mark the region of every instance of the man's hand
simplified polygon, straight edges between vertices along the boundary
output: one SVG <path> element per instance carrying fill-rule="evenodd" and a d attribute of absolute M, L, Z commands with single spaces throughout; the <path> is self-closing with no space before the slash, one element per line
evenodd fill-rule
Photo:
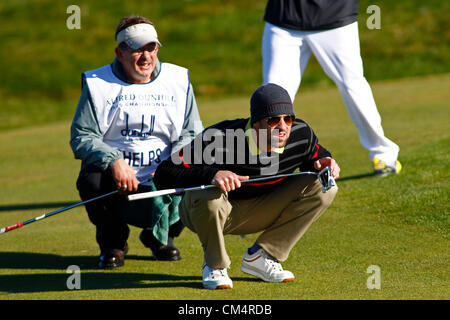
<path fill-rule="evenodd" d="M 219 187 L 222 191 L 227 192 L 234 190 L 237 188 L 241 187 L 241 181 L 248 180 L 250 176 L 241 176 L 234 173 L 230 171 L 223 170 L 219 170 L 215 175 L 211 183 Z"/>
<path fill-rule="evenodd" d="M 137 179 L 133 169 L 121 158 L 121 159 L 116 160 L 112 166 L 112 173 L 113 177 L 118 189 L 119 189 L 119 193 L 123 194 L 127 192 L 137 191 L 139 183 L 138 179 Z"/>
<path fill-rule="evenodd" d="M 339 177 L 340 169 L 338 165 L 335 160 L 329 157 L 327 157 L 318 160 L 314 162 L 314 166 L 317 170 L 321 170 L 326 167 L 329 166 L 331 169 L 333 178 L 336 179 Z"/>

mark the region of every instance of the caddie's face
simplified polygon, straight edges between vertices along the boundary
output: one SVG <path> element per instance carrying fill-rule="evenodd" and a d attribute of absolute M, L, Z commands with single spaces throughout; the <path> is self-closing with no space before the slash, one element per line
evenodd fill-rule
<path fill-rule="evenodd" d="M 253 127 L 256 131 L 257 135 L 258 146 L 263 150 L 265 149 L 264 142 L 267 147 L 267 151 L 272 151 L 273 148 L 281 148 L 285 146 L 290 135 L 291 131 L 292 124 L 295 118 L 294 116 L 284 115 L 286 114 L 281 114 L 276 116 L 262 119 L 253 123 Z M 259 141 L 259 137 L 266 137 L 266 141 Z M 265 130 L 262 135 L 261 130 Z"/>
<path fill-rule="evenodd" d="M 158 44 L 153 42 L 146 45 L 137 50 L 129 49 L 116 48 L 116 54 L 118 59 L 121 63 L 126 76 L 129 82 L 136 83 L 144 83 L 149 82 L 152 78 L 152 74 L 155 68 L 157 60 L 157 55 L 159 48 Z"/>

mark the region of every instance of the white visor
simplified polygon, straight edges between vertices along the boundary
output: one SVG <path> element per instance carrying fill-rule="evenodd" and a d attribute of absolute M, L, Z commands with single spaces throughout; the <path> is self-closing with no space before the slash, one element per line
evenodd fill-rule
<path fill-rule="evenodd" d="M 159 42 L 157 33 L 155 28 L 151 25 L 147 23 L 142 23 L 140 24 L 136 24 L 128 27 L 118 33 L 116 39 L 118 44 L 124 42 L 130 47 L 135 50 L 139 49 L 149 43 L 154 42 L 158 43 L 159 47 L 162 44 Z"/>

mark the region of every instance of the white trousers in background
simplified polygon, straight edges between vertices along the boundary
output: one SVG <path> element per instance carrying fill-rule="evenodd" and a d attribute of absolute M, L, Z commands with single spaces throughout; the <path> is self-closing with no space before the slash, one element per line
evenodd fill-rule
<path fill-rule="evenodd" d="M 263 83 L 274 83 L 286 88 L 293 102 L 300 84 L 301 78 L 312 52 L 325 72 L 337 85 L 351 119 L 357 128 L 360 140 L 363 147 L 369 150 L 369 156 L 371 160 L 375 157 L 385 161 L 390 166 L 395 166 L 400 147 L 384 136 L 384 132 L 381 123 L 381 119 L 375 103 L 371 89 L 363 74 L 363 65 L 360 50 L 358 24 L 354 23 L 334 29 L 317 31 L 300 31 L 285 29 L 266 23 L 263 36 L 262 48 L 263 66 Z"/>

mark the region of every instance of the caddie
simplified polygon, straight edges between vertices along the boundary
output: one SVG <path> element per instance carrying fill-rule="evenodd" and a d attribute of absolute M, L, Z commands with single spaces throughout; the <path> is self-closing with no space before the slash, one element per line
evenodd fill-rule
<path fill-rule="evenodd" d="M 158 60 L 158 53 L 161 46 L 156 29 L 149 19 L 138 16 L 127 16 L 120 20 L 115 33 L 116 45 L 114 62 L 100 68 L 82 73 L 82 91 L 72 124 L 70 144 L 76 158 L 82 160 L 80 173 L 76 184 L 82 201 L 119 189 L 117 194 L 85 205 L 90 221 L 96 226 L 96 239 L 100 248 L 100 268 L 122 267 L 128 248 L 129 224 L 143 229 L 139 236 L 142 243 L 149 248 L 156 259 L 173 261 L 181 258 L 179 249 L 174 246 L 174 238 L 178 236 L 184 227 L 179 218 L 178 210 L 179 196 L 166 196 L 133 203 L 128 202 L 125 195 L 131 192 L 156 190 L 151 179 L 158 165 L 184 144 L 188 143 L 203 129 L 200 118 L 188 69 Z"/>
<path fill-rule="evenodd" d="M 302 171 L 318 171 L 330 166 L 334 179 L 339 177 L 340 168 L 329 152 L 319 144 L 317 136 L 306 122 L 296 118 L 288 92 L 278 85 L 269 83 L 258 88 L 252 96 L 250 106 L 250 118 L 226 120 L 207 128 L 188 145 L 179 150 L 157 168 L 154 180 L 158 189 L 179 188 L 212 184 L 218 187 L 186 192 L 179 206 L 180 216 L 184 224 L 198 235 L 204 251 L 202 279 L 203 286 L 208 289 L 219 289 L 232 288 L 233 284 L 227 273 L 231 263 L 225 244 L 225 234 L 240 235 L 261 232 L 253 246 L 245 250 L 240 270 L 268 282 L 292 282 L 296 278 L 292 272 L 283 269 L 280 262 L 287 259 L 291 250 L 311 225 L 331 204 L 337 192 L 337 186 L 333 186 L 324 194 L 316 175 L 280 176 L 291 173 L 298 169 Z M 274 176 L 278 176 L 261 182 L 244 182 L 250 178 Z"/>

